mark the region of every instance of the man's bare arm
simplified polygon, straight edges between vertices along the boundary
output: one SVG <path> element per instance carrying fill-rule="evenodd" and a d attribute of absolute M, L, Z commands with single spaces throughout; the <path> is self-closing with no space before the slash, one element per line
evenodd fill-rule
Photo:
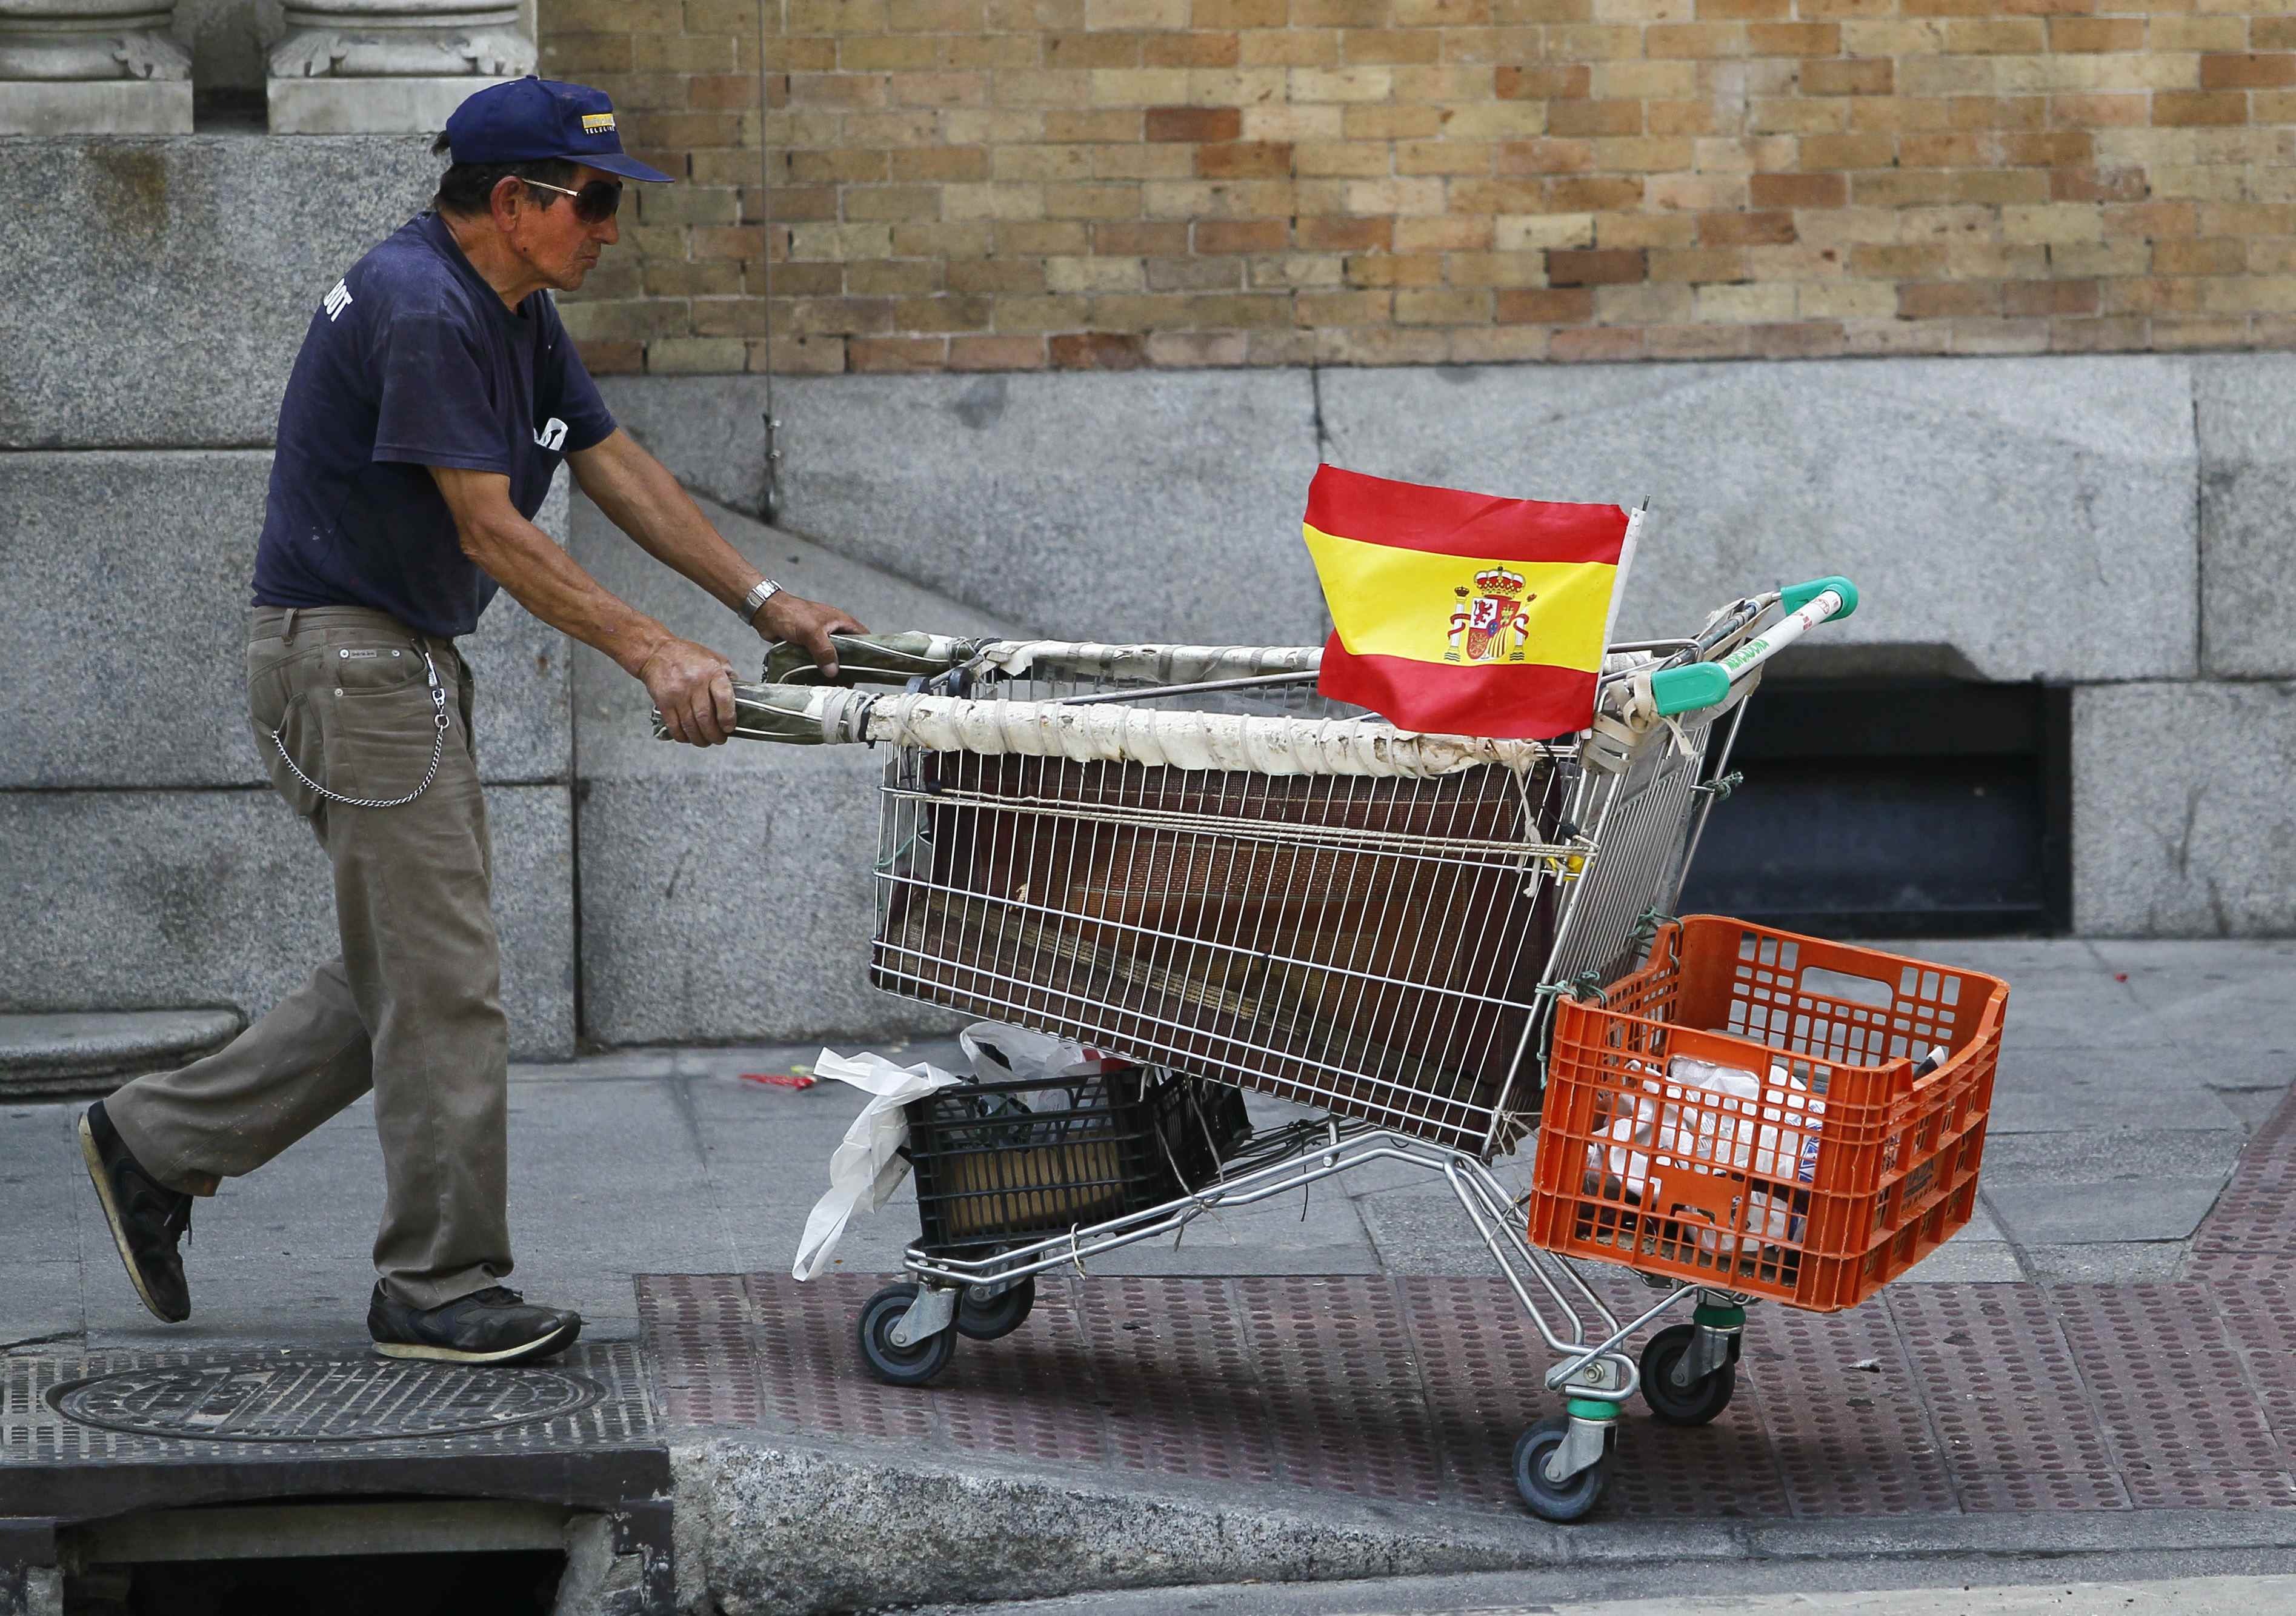
<path fill-rule="evenodd" d="M 721 536 L 685 490 L 657 459 L 619 428 L 604 440 L 568 458 L 584 494 L 646 552 L 736 611 L 762 574 Z M 833 675 L 837 668 L 829 634 L 863 631 L 857 621 L 840 610 L 784 592 L 771 598 L 759 612 L 754 627 L 763 637 L 792 640 L 805 645 L 825 672 Z"/>
<path fill-rule="evenodd" d="M 645 685 L 673 738 L 704 746 L 727 739 L 734 718 L 730 666 L 720 653 L 680 637 L 608 591 L 511 504 L 508 478 L 497 473 L 430 466 L 430 471 L 454 515 L 463 551 L 535 617 L 603 652 Z"/>

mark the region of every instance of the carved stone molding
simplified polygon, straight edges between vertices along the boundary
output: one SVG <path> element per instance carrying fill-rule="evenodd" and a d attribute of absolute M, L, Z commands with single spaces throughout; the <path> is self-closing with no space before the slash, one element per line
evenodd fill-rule
<path fill-rule="evenodd" d="M 0 0 L 0 81 L 67 83 L 130 80 L 188 81 L 192 56 L 166 34 L 173 21 L 175 0 Z"/>
<path fill-rule="evenodd" d="M 537 46 L 519 30 L 517 6 L 456 4 L 451 0 L 340 0 L 327 6 L 289 6 L 284 13 L 291 33 L 271 53 L 269 68 L 273 78 L 453 77 L 516 78 L 536 70 Z"/>

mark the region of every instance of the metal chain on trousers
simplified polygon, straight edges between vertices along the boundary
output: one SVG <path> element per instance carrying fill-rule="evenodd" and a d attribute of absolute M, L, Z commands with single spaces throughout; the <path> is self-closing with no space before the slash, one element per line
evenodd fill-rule
<path fill-rule="evenodd" d="M 293 760 L 283 742 L 283 732 L 275 728 L 270 733 L 275 746 L 287 767 L 298 781 L 326 800 L 345 806 L 364 808 L 385 808 L 406 805 L 421 797 L 433 783 L 443 759 L 443 749 L 450 726 L 446 708 L 446 694 L 440 684 L 428 647 L 424 646 L 423 652 L 430 696 L 434 706 L 434 751 L 422 779 L 414 791 L 403 796 L 388 800 L 354 799 L 335 792 L 308 776 Z"/>

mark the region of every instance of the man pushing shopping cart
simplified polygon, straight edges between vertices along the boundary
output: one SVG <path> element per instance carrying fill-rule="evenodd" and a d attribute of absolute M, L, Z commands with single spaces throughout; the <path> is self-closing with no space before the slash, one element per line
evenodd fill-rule
<path fill-rule="evenodd" d="M 791 742 L 884 744 L 871 980 L 893 994 L 974 1013 L 975 1081 L 881 1062 L 854 1074 L 878 1092 L 839 1154 L 855 1199 L 881 1202 L 907 1161 L 916 1175 L 922 1236 L 857 1322 L 859 1366 L 883 1382 L 922 1386 L 947 1366 L 960 1335 L 991 1341 L 1026 1323 L 1037 1275 L 1382 1161 L 1442 1177 L 1556 1360 L 1544 1378 L 1564 1407 L 1516 1442 L 1514 1480 L 1534 1513 L 1570 1522 L 1595 1507 L 1623 1405 L 1639 1394 L 1662 1422 L 1702 1424 L 1730 1402 L 1748 1303 L 1848 1308 L 1931 1251 L 1971 1217 L 2006 988 L 1995 979 L 1672 909 L 1765 661 L 1857 600 L 1841 578 L 1730 601 L 1682 638 L 1620 643 L 1611 637 L 1643 513 L 1430 489 L 1324 467 L 1304 526 L 1335 626 L 1322 649 L 859 636 L 840 642 L 836 685 L 770 655 L 767 684 L 737 686 L 737 736 Z M 1623 1318 L 1587 1279 L 1590 1263 L 1623 1266 L 1654 1287 L 1643 1312 Z M 1526 1207 L 1504 1192 L 1489 1164 L 1538 1133 L 1537 1178 Z M 1314 1120 L 1255 1134 L 1236 1090 L 1300 1102 Z M 1003 1039 L 1058 1049 L 1020 1078 L 978 1054 Z M 839 1218 L 816 1214 L 799 1276 L 819 1267 Z M 1634 1334 L 1686 1304 L 1692 1315 L 1629 1351 Z"/>

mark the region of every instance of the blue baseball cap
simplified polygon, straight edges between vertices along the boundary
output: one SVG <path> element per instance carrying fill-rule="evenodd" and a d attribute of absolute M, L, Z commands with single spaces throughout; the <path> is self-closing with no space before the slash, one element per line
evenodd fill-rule
<path fill-rule="evenodd" d="M 669 183 L 672 176 L 624 155 L 611 101 L 603 92 L 587 86 L 545 80 L 531 75 L 510 83 L 490 86 L 464 99 L 447 119 L 445 131 L 455 163 L 492 164 L 563 159 L 635 180 Z"/>

